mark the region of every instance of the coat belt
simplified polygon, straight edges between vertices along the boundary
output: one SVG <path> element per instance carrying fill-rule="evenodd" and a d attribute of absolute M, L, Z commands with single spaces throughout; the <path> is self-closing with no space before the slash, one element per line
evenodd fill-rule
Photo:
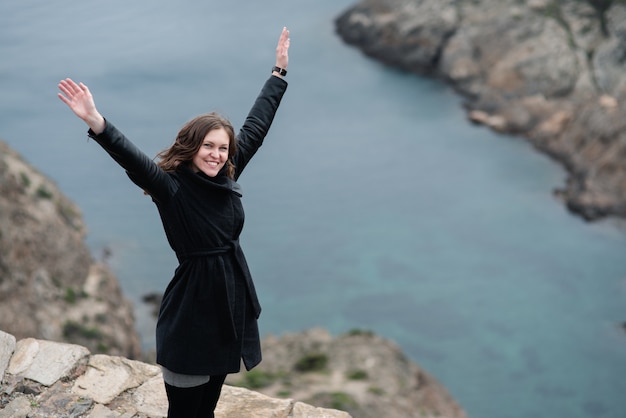
<path fill-rule="evenodd" d="M 233 240 L 227 245 L 223 246 L 204 249 L 200 249 L 187 252 L 177 252 L 176 255 L 179 263 L 186 259 L 195 258 L 205 257 L 209 257 L 224 254 L 234 250 L 239 244 L 238 240 Z"/>
<path fill-rule="evenodd" d="M 188 252 L 177 252 L 176 255 L 180 265 L 186 260 L 203 257 L 210 257 L 227 253 L 232 251 L 243 272 L 246 282 L 254 313 L 257 318 L 260 316 L 261 308 L 246 262 L 243 253 L 239 244 L 239 240 L 232 240 L 223 246 L 196 250 Z"/>

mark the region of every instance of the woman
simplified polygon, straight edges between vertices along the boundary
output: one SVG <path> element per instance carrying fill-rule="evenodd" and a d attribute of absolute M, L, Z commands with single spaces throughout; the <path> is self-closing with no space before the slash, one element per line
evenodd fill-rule
<path fill-rule="evenodd" d="M 135 146 L 97 111 L 93 98 L 86 85 L 67 79 L 59 83 L 59 98 L 81 119 L 89 126 L 88 135 L 101 145 L 126 171 L 131 180 L 151 196 L 158 209 L 169 244 L 176 253 L 179 264 L 164 294 L 157 324 L 157 363 L 161 365 L 169 404 L 168 417 L 214 417 L 214 410 L 227 374 L 239 372 L 241 359 L 248 371 L 262 361 L 257 320 L 261 310 L 247 264 L 238 240 L 243 226 L 244 217 L 240 189 L 235 181 L 264 140 L 287 86 L 284 78 L 288 64 L 289 32 L 284 27 L 277 44 L 275 67 L 262 89 L 237 136 L 227 120 L 214 113 L 198 116 L 183 126 L 172 146 L 158 154 L 159 160 L 156 164 Z"/>

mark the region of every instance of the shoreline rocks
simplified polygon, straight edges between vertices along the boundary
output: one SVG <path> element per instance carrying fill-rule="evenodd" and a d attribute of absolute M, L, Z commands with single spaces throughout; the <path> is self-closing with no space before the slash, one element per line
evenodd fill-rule
<path fill-rule="evenodd" d="M 571 0 L 560 1 L 536 0 L 521 2 L 510 0 L 478 0 L 470 2 L 451 0 L 361 0 L 336 18 L 336 30 L 345 42 L 359 48 L 366 54 L 382 62 L 409 72 L 443 79 L 464 97 L 469 119 L 500 132 L 523 136 L 537 148 L 563 165 L 569 174 L 566 184 L 555 193 L 571 211 L 590 221 L 610 216 L 626 219 L 626 64 L 622 58 L 626 50 L 626 4 L 615 1 L 608 10 L 598 11 L 590 2 Z"/>

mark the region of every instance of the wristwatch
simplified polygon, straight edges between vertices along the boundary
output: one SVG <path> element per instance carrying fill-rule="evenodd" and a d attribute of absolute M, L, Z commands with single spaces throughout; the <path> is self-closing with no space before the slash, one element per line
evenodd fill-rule
<path fill-rule="evenodd" d="M 279 67 L 278 66 L 274 66 L 272 69 L 272 72 L 276 72 L 280 74 L 282 76 L 286 76 L 287 74 L 287 70 Z"/>

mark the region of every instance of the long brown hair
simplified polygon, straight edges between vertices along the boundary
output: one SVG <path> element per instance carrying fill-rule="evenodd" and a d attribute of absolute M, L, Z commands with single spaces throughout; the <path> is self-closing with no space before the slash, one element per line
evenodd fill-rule
<path fill-rule="evenodd" d="M 232 161 L 232 158 L 236 152 L 236 143 L 234 129 L 231 123 L 226 119 L 214 112 L 209 113 L 200 115 L 187 122 L 180 130 L 173 144 L 168 148 L 157 154 L 158 161 L 157 165 L 165 171 L 174 171 L 178 168 L 180 164 L 190 164 L 196 154 L 202 145 L 205 137 L 212 130 L 223 128 L 227 133 L 229 137 L 229 143 L 228 160 L 226 164 L 226 175 L 233 179 L 235 172 L 235 167 Z"/>

